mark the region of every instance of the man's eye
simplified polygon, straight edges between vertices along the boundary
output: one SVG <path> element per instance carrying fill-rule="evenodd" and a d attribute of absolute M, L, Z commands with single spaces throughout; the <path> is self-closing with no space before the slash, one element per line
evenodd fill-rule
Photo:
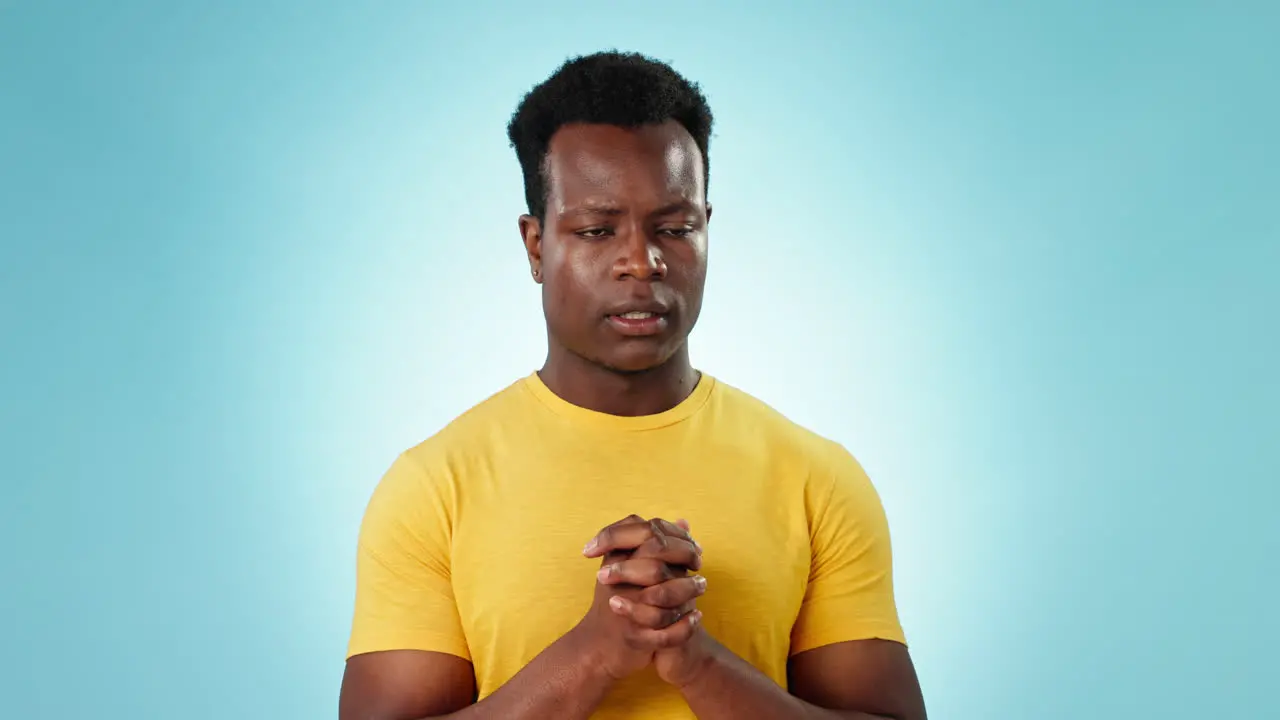
<path fill-rule="evenodd" d="M 610 231 L 606 228 L 591 228 L 583 230 L 577 231 L 576 234 L 585 238 L 601 238 L 606 236 Z"/>
<path fill-rule="evenodd" d="M 684 227 L 662 228 L 659 232 L 670 236 L 683 238 L 692 235 L 695 230 L 691 227 Z"/>

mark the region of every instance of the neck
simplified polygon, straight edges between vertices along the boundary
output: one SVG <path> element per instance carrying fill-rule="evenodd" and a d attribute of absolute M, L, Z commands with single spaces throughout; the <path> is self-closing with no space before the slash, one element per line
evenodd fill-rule
<path fill-rule="evenodd" d="M 553 344 L 544 365 L 538 374 L 545 385 L 558 396 L 573 405 L 616 416 L 637 416 L 657 414 L 673 408 L 689 396 L 699 381 L 700 374 L 691 366 L 687 346 L 683 346 L 667 361 L 661 365 L 644 371 L 628 372 L 613 370 L 587 360 Z"/>

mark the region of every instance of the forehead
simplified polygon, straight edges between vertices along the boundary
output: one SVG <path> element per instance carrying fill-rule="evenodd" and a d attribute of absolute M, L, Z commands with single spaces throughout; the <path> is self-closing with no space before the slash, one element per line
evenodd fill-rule
<path fill-rule="evenodd" d="M 704 194 L 703 160 L 700 151 L 690 134 L 678 122 L 670 121 L 666 123 L 629 128 L 609 125 L 581 124 L 564 126 L 552 137 L 546 162 L 548 194 L 551 207 L 562 206 L 588 196 L 606 196 L 616 199 L 637 200 L 678 197 L 701 204 Z"/>

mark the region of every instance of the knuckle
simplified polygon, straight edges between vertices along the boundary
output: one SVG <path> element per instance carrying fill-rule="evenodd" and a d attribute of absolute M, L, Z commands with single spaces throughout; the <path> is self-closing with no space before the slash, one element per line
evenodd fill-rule
<path fill-rule="evenodd" d="M 619 563 L 620 568 L 625 572 L 627 577 L 633 580 L 639 580 L 645 577 L 648 573 L 646 561 L 644 558 L 639 558 L 631 556 Z"/>
<path fill-rule="evenodd" d="M 662 545 L 665 547 L 667 539 L 667 535 L 664 531 L 664 529 L 660 520 L 653 520 L 648 523 L 649 531 L 658 541 Z"/>
<path fill-rule="evenodd" d="M 652 626 L 651 618 L 651 614 L 647 608 L 640 606 L 632 609 L 629 617 L 634 627 L 647 628 Z M 633 629 L 632 632 L 637 634 L 637 630 Z"/>
<path fill-rule="evenodd" d="M 657 608 L 650 608 L 647 617 L 647 624 L 654 629 L 662 629 L 671 623 L 665 610 Z"/>
<path fill-rule="evenodd" d="M 686 641 L 690 635 L 690 627 L 688 623 L 681 622 L 674 625 L 670 628 L 671 632 L 666 635 L 665 639 L 671 646 L 680 644 Z"/>
<path fill-rule="evenodd" d="M 632 561 L 625 559 L 620 559 L 613 562 L 608 565 L 609 569 L 608 579 L 612 582 L 625 584 L 627 580 L 632 572 Z"/>
<path fill-rule="evenodd" d="M 647 588 L 640 594 L 639 598 L 642 603 L 659 607 L 663 606 L 664 588 L 660 585 Z"/>
<path fill-rule="evenodd" d="M 672 590 L 671 606 L 682 606 L 692 601 L 697 595 L 696 588 L 689 582 L 687 578 L 682 578 L 679 583 L 672 583 L 679 586 Z"/>
<path fill-rule="evenodd" d="M 626 623 L 627 628 L 625 632 L 631 635 L 638 633 L 642 628 L 646 626 L 644 607 L 634 607 L 628 608 L 626 615 Z"/>
<path fill-rule="evenodd" d="M 636 578 L 639 583 L 650 586 L 660 584 L 663 580 L 659 573 L 660 564 L 655 566 L 655 561 L 648 559 L 644 559 L 637 564 L 636 573 Z"/>
<path fill-rule="evenodd" d="M 645 556 L 652 556 L 660 553 L 661 549 L 659 544 L 656 538 L 648 538 L 640 546 L 637 550 L 637 555 L 644 557 Z"/>

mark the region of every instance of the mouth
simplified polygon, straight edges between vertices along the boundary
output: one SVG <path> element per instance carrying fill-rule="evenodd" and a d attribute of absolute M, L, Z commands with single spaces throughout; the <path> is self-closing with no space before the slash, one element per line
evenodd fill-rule
<path fill-rule="evenodd" d="M 658 334 L 665 330 L 668 324 L 667 312 L 632 310 L 607 315 L 606 319 L 613 328 L 624 335 L 635 337 L 649 336 Z"/>

